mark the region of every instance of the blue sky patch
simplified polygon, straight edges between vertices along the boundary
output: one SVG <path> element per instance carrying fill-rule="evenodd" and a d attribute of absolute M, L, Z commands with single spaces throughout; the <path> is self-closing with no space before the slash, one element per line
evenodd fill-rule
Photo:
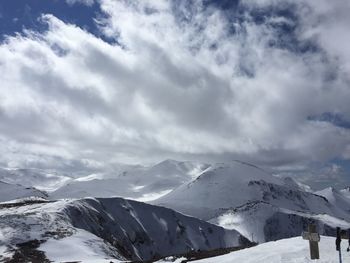
<path fill-rule="evenodd" d="M 52 14 L 65 22 L 72 23 L 101 38 L 104 38 L 94 21 L 94 18 L 104 15 L 103 14 L 97 2 L 90 6 L 79 3 L 69 4 L 62 0 L 48 0 L 50 1 L 36 0 L 27 1 L 21 0 L 16 1 L 0 1 L 0 40 L 3 40 L 6 35 L 13 35 L 17 32 L 21 32 L 25 29 L 32 29 L 40 32 L 47 29 L 47 25 L 37 20 L 43 14 Z"/>
<path fill-rule="evenodd" d="M 324 113 L 314 116 L 309 116 L 308 119 L 310 121 L 314 121 L 327 122 L 332 124 L 335 126 L 347 129 L 350 129 L 350 121 L 346 119 L 343 115 L 339 113 L 325 112 Z"/>

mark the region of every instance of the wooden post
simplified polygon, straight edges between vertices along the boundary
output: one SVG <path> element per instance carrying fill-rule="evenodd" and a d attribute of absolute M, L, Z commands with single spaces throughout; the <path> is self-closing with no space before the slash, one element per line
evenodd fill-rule
<path fill-rule="evenodd" d="M 311 260 L 312 259 L 319 259 L 319 251 L 318 242 L 320 241 L 316 241 L 309 239 L 310 253 Z M 310 234 L 313 233 L 317 233 L 316 229 L 316 225 L 312 224 L 311 223 L 308 227 L 308 230 Z"/>
<path fill-rule="evenodd" d="M 308 232 L 303 232 L 302 235 L 303 239 L 308 240 L 309 240 L 310 256 L 312 261 L 314 259 L 319 259 L 319 251 L 318 242 L 320 241 L 320 237 L 316 230 L 316 225 L 312 224 L 311 223 L 308 227 Z"/>

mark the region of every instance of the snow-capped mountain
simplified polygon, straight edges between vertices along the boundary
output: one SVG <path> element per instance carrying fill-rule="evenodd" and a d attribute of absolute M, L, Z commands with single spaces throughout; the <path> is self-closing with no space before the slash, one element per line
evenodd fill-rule
<path fill-rule="evenodd" d="M 229 165 L 221 164 L 212 167 L 190 182 L 179 187 L 170 193 L 154 201 L 154 204 L 161 205 L 232 229 L 237 229 L 253 241 L 263 242 L 298 235 L 307 225 L 309 221 L 318 222 L 324 234 L 330 233 L 339 223 L 343 226 L 350 226 L 350 214 L 347 206 L 338 202 L 334 204 L 322 196 L 307 191 L 296 183 L 273 176 L 261 169 L 252 165 L 239 162 L 235 162 Z"/>
<path fill-rule="evenodd" d="M 252 241 L 260 243 L 299 235 L 311 222 L 317 225 L 320 234 L 334 235 L 334 229 L 339 226 L 344 229 L 350 228 L 350 194 L 348 189 L 338 190 L 329 188 L 313 193 L 310 188 L 291 179 L 274 176 L 254 165 L 236 161 L 230 164 L 207 165 L 189 162 L 167 160 L 153 166 L 118 166 L 118 169 L 98 172 L 78 177 L 70 177 L 64 182 L 60 176 L 57 181 L 65 184 L 49 194 L 49 200 L 42 199 L 47 197 L 46 193 L 31 187 L 0 182 L 0 200 L 7 203 L 0 203 L 0 253 L 16 259 L 29 250 L 41 260 L 70 261 L 74 260 L 97 259 L 140 260 L 157 259 L 170 255 L 179 255 L 198 250 L 204 251 L 229 247 L 239 247 Z M 143 200 L 155 199 L 151 203 L 161 207 L 121 198 L 102 198 L 119 196 Z M 14 181 L 25 177 L 25 171 L 14 173 Z M 44 181 L 49 177 L 43 173 L 33 181 Z M 62 198 L 94 196 L 95 198 L 56 200 Z M 169 209 L 175 210 L 194 217 L 186 216 Z M 9 200 L 29 197 L 27 199 L 11 201 Z M 70 253 L 61 254 L 62 248 Z M 46 180 L 46 187 L 50 185 Z"/>
<path fill-rule="evenodd" d="M 53 198 L 71 198 L 94 197 L 109 197 L 118 196 L 141 200 L 151 200 L 168 193 L 175 188 L 191 180 L 204 170 L 208 168 L 208 165 L 204 164 L 188 162 L 182 162 L 171 160 L 167 160 L 150 167 L 134 166 L 125 167 L 125 170 L 115 173 L 106 173 L 94 174 L 84 177 L 78 178 L 69 182 L 49 195 Z"/>
<path fill-rule="evenodd" d="M 38 189 L 31 187 L 27 187 L 17 184 L 11 184 L 4 182 L 0 181 L 0 202 L 10 201 L 11 200 L 24 198 L 31 197 L 47 198 L 48 196 L 46 192 L 38 190 Z"/>
<path fill-rule="evenodd" d="M 123 260 L 144 260 L 157 259 L 169 255 L 179 255 L 198 250 L 203 251 L 231 247 L 239 247 L 250 243 L 236 231 L 228 230 L 192 217 L 186 216 L 169 209 L 120 198 L 88 198 L 77 200 L 67 200 L 52 201 L 36 200 L 0 204 L 0 250 L 3 256 L 2 260 L 9 258 L 32 260 L 33 255 L 39 258 L 41 263 L 47 260 L 61 261 L 66 260 L 71 261 L 89 259 L 101 259 L 105 258 Z"/>
<path fill-rule="evenodd" d="M 319 209 L 320 206 L 328 212 L 330 208 L 326 199 L 308 192 L 301 191 L 296 185 L 291 186 L 290 183 L 286 184 L 285 180 L 273 176 L 261 169 L 248 164 L 237 162 L 230 164 L 217 164 L 201 174 L 194 180 L 179 187 L 170 193 L 154 201 L 155 204 L 161 204 L 198 217 L 207 220 L 214 216 L 219 208 L 233 208 L 241 206 L 252 201 L 261 201 L 268 202 L 277 206 L 297 210 Z"/>

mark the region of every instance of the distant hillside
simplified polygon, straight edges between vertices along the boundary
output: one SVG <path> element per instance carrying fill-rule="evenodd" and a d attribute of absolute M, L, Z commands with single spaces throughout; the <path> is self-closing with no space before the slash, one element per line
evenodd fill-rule
<path fill-rule="evenodd" d="M 25 198 L 30 197 L 34 197 L 47 198 L 48 196 L 46 192 L 38 190 L 38 189 L 31 187 L 27 187 L 17 184 L 11 184 L 0 181 L 0 202 L 10 201 L 11 200 Z"/>

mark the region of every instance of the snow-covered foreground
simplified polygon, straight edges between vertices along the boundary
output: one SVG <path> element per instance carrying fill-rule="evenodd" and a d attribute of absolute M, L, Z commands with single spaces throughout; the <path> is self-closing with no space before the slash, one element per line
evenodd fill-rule
<path fill-rule="evenodd" d="M 310 260 L 309 251 L 309 246 L 308 241 L 303 240 L 301 237 L 290 238 L 277 241 L 264 243 L 255 247 L 245 249 L 237 251 L 221 256 L 195 261 L 197 263 L 231 263 L 235 262 L 254 263 L 303 263 L 307 262 L 330 263 L 338 263 L 339 261 L 338 251 L 335 250 L 335 237 L 329 237 L 321 236 L 321 240 L 319 244 L 320 254 L 320 260 Z M 342 241 L 342 252 L 343 262 L 350 262 L 350 252 L 345 252 L 348 245 L 347 239 Z"/>

